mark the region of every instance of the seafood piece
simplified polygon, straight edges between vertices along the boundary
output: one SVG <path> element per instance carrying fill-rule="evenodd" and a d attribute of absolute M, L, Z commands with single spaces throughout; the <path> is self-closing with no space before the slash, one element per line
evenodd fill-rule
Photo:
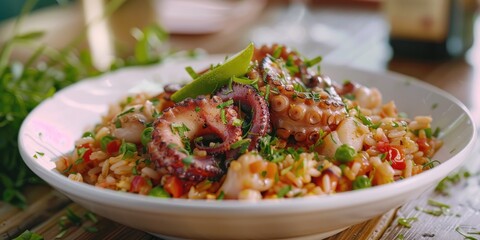
<path fill-rule="evenodd" d="M 314 144 L 320 136 L 320 132 L 330 132 L 336 129 L 338 125 L 347 115 L 342 101 L 340 97 L 335 91 L 329 78 L 324 76 L 312 75 L 307 69 L 304 63 L 296 53 L 292 52 L 288 52 L 287 48 L 282 48 L 279 58 L 275 58 L 271 56 L 278 46 L 274 49 L 270 49 L 270 54 L 267 48 L 262 47 L 254 57 L 260 58 L 264 56 L 256 70 L 263 81 L 259 81 L 259 88 L 264 94 L 269 96 L 269 102 L 271 107 L 270 112 L 272 124 L 277 136 L 284 139 L 292 138 L 300 145 L 307 145 Z M 287 61 L 299 70 L 293 74 L 287 67 Z"/>
<path fill-rule="evenodd" d="M 164 167 L 172 174 L 184 180 L 188 180 L 198 182 L 207 178 L 214 179 L 223 175 L 224 171 L 220 166 L 221 159 L 216 156 L 219 154 L 224 153 L 230 149 L 230 145 L 240 139 L 242 134 L 241 127 L 234 124 L 235 119 L 237 119 L 237 113 L 231 105 L 227 106 L 221 105 L 223 103 L 221 98 L 215 96 L 211 98 L 201 97 L 194 99 L 186 99 L 165 110 L 162 116 L 157 119 L 153 124 L 154 128 L 152 135 L 152 140 L 148 145 L 148 147 L 151 159 L 160 167 Z M 201 141 L 193 141 L 200 137 L 213 138 L 219 138 L 220 142 L 202 146 Z M 192 155 L 191 144 L 200 150 L 204 150 L 207 154 L 204 156 Z"/>
<path fill-rule="evenodd" d="M 247 138 L 251 139 L 249 147 L 250 151 L 256 148 L 258 143 L 258 139 L 266 135 L 269 129 L 270 121 L 270 115 L 268 105 L 264 97 L 259 94 L 252 86 L 248 85 L 238 84 L 234 83 L 230 89 L 228 86 L 221 89 L 215 95 L 219 97 L 224 101 L 233 100 L 235 106 L 240 106 L 239 112 L 240 111 L 247 113 L 247 117 L 251 119 L 250 124 L 250 128 L 248 131 Z"/>
<path fill-rule="evenodd" d="M 125 141 L 137 144 L 141 142 L 141 136 L 142 132 L 145 128 L 145 124 L 153 120 L 152 116 L 154 111 L 154 107 L 151 101 L 145 101 L 145 103 L 132 106 L 126 106 L 123 112 L 116 115 L 111 121 L 109 125 L 109 129 L 113 136 L 117 138 L 125 140 Z"/>

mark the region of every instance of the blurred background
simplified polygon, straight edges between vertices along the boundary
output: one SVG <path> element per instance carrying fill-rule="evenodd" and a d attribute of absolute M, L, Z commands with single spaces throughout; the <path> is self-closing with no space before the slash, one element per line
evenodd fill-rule
<path fill-rule="evenodd" d="M 387 69 L 410 75 L 435 84 L 431 78 L 446 78 L 442 84 L 454 84 L 455 79 L 471 79 L 475 78 L 473 70 L 479 63 L 478 39 L 479 25 L 476 20 L 479 2 L 475 0 L 263 0 L 130 0 L 124 1 L 104 0 L 39 0 L 32 11 L 22 22 L 19 32 L 45 31 L 44 36 L 37 42 L 56 48 L 63 48 L 84 32 L 87 24 L 87 35 L 77 46 L 91 50 L 95 66 L 106 69 L 116 57 L 127 57 L 134 52 L 135 30 L 155 23 L 164 28 L 169 37 L 167 44 L 169 49 L 181 50 L 202 49 L 209 53 L 228 53 L 237 51 L 251 41 L 258 44 L 279 42 L 286 44 L 310 56 L 322 55 L 325 61 L 371 69 Z M 0 44 L 10 38 L 15 20 L 27 0 L 5 0 L 0 3 Z M 445 76 L 446 72 L 431 70 L 449 62 L 456 68 L 466 68 L 459 73 L 467 76 Z M 17 49 L 13 56 L 20 59 L 26 58 L 33 47 Z M 104 15 L 109 5 L 121 5 L 111 14 Z M 472 101 L 463 94 L 457 94 L 468 105 Z"/>
<path fill-rule="evenodd" d="M 130 0 L 123 1 L 105 0 L 61 0 L 40 0 L 35 5 L 34 9 L 22 22 L 19 32 L 45 31 L 44 36 L 36 43 L 58 48 L 64 48 L 85 31 L 87 36 L 75 46 L 89 49 L 96 67 L 106 70 L 117 57 L 124 58 L 134 54 L 135 31 L 153 23 L 158 24 L 168 33 L 168 39 L 160 49 L 188 50 L 201 49 L 209 53 L 229 53 L 238 51 L 250 41 L 260 44 L 277 42 L 286 44 L 309 56 L 323 55 L 325 61 L 375 70 L 389 70 L 409 75 L 433 84 L 452 93 L 469 107 L 473 107 L 475 101 L 472 90 L 479 90 L 477 82 L 480 57 L 479 43 L 480 26 L 477 20 L 479 1 L 475 0 L 260 0 Z M 10 38 L 18 14 L 27 0 L 5 0 L 0 3 L 0 44 Z M 35 47 L 27 47 L 14 50 L 13 58 L 26 58 Z M 115 4 L 120 6 L 112 13 L 105 13 Z"/>

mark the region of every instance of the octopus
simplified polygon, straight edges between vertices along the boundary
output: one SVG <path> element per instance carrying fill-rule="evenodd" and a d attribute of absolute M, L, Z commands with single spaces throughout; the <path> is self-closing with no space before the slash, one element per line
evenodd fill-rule
<path fill-rule="evenodd" d="M 239 140 L 242 133 L 241 128 L 233 123 L 237 117 L 237 113 L 231 105 L 223 108 L 220 104 L 224 102 L 218 97 L 206 98 L 208 97 L 200 97 L 196 99 L 187 99 L 167 109 L 163 112 L 162 116 L 156 119 L 153 125 L 152 140 L 148 145 L 148 147 L 151 159 L 156 162 L 158 167 L 164 167 L 172 174 L 184 180 L 199 182 L 207 178 L 214 178 L 222 175 L 224 171 L 220 166 L 220 162 L 216 159 L 216 155 L 223 153 L 230 149 L 230 145 Z M 192 154 L 191 148 L 192 140 L 197 139 L 202 136 L 217 137 L 223 141 L 206 146 L 199 141 L 193 141 L 195 147 L 201 151 L 205 151 L 207 154 Z M 221 114 L 222 108 L 225 113 L 225 124 L 221 118 Z"/>
<path fill-rule="evenodd" d="M 268 107 L 265 99 L 252 87 L 247 85 L 234 84 L 230 87 L 224 87 L 211 96 L 202 96 L 195 99 L 188 98 L 164 110 L 162 116 L 155 120 L 153 124 L 152 140 L 148 145 L 151 159 L 156 162 L 157 166 L 166 169 L 171 174 L 176 176 L 185 181 L 198 182 L 208 179 L 219 179 L 228 167 L 226 160 L 235 158 L 239 155 L 238 150 L 232 148 L 232 144 L 243 139 L 250 139 L 249 150 L 255 149 L 259 138 L 267 134 L 270 121 Z M 250 128 L 243 134 L 241 121 L 239 117 L 244 112 L 251 114 L 244 120 L 250 120 Z"/>
<path fill-rule="evenodd" d="M 256 67 L 249 75 L 250 78 L 261 78 L 258 85 L 260 90 L 264 95 L 268 95 L 270 110 L 271 121 L 278 137 L 287 140 L 295 140 L 296 145 L 307 146 L 316 143 L 323 133 L 334 131 L 341 121 L 346 118 L 346 111 L 342 100 L 335 90 L 330 79 L 328 77 L 312 73 L 301 59 L 298 54 L 283 46 L 277 45 L 263 46 L 255 51 L 253 60 L 256 62 Z M 275 54 L 277 58 L 273 57 Z"/>
<path fill-rule="evenodd" d="M 239 84 L 234 83 L 231 88 L 227 86 L 219 90 L 216 95 L 220 97 L 224 101 L 233 100 L 236 106 L 240 106 L 239 111 L 247 112 L 247 120 L 251 123 L 246 137 L 251 140 L 249 147 L 249 151 L 256 149 L 259 139 L 267 134 L 270 128 L 270 117 L 268 105 L 264 97 L 259 94 L 252 86 Z"/>

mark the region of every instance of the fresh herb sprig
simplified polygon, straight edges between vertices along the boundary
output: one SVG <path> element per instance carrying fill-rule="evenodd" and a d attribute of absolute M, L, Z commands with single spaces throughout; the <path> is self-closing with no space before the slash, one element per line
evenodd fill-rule
<path fill-rule="evenodd" d="M 16 21 L 12 37 L 0 46 L 0 106 L 0 167 L 0 189 L 1 201 L 9 203 L 21 208 L 26 208 L 26 200 L 22 192 L 23 187 L 29 184 L 34 184 L 42 182 L 37 176 L 30 171 L 23 162 L 19 153 L 17 140 L 20 127 L 23 121 L 30 111 L 34 109 L 40 102 L 52 96 L 57 91 L 82 79 L 98 75 L 124 67 L 152 64 L 160 62 L 173 53 L 163 47 L 168 38 L 168 33 L 155 24 L 141 29 L 137 29 L 135 36 L 137 40 L 135 47 L 134 56 L 116 59 L 108 71 L 101 71 L 93 65 L 91 54 L 88 50 L 81 50 L 77 47 L 85 38 L 86 29 L 66 47 L 58 50 L 43 46 L 36 47 L 26 62 L 21 63 L 13 59 L 11 55 L 17 47 L 32 47 L 45 33 L 38 31 L 19 34 L 20 25 L 23 19 L 32 9 L 38 1 L 32 0 L 26 2 L 22 11 Z M 125 0 L 109 1 L 103 17 L 109 17 Z"/>

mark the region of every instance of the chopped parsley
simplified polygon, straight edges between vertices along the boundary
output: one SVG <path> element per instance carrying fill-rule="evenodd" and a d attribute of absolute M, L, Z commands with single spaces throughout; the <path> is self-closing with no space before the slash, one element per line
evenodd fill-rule
<path fill-rule="evenodd" d="M 286 194 L 292 190 L 292 186 L 291 185 L 287 185 L 283 187 L 278 191 L 277 196 L 278 198 L 282 198 L 285 197 Z"/>
<path fill-rule="evenodd" d="M 21 234 L 17 237 L 13 239 L 16 240 L 41 240 L 45 239 L 41 235 L 34 232 L 32 232 L 28 230 L 26 230 Z"/>
<path fill-rule="evenodd" d="M 185 132 L 187 132 L 191 130 L 183 123 L 172 123 L 171 125 L 171 129 L 174 134 L 178 134 L 181 138 L 182 142 L 184 145 L 185 150 L 190 154 L 192 153 L 192 148 L 191 150 L 190 142 L 189 138 L 185 136 Z"/>
<path fill-rule="evenodd" d="M 399 225 L 403 227 L 410 228 L 411 228 L 412 225 L 411 224 L 416 221 L 418 221 L 418 218 L 416 217 L 412 217 L 408 218 L 398 218 L 397 222 L 398 224 Z"/>
<path fill-rule="evenodd" d="M 153 127 L 148 127 L 144 129 L 141 136 L 141 142 L 144 146 L 148 146 L 147 145 L 152 139 Z"/>
<path fill-rule="evenodd" d="M 37 156 L 43 157 L 44 155 L 44 153 L 42 152 L 36 151 L 36 152 L 33 157 L 36 159 L 39 157 Z"/>
<path fill-rule="evenodd" d="M 124 140 L 121 145 L 119 151 L 120 149 L 120 153 L 123 154 L 122 160 L 123 159 L 129 158 L 133 156 L 134 156 L 135 152 L 137 152 L 137 148 L 135 144 L 126 142 Z"/>
<path fill-rule="evenodd" d="M 129 113 L 133 113 L 135 110 L 135 108 L 131 107 L 133 108 L 130 108 L 127 110 L 119 114 L 117 117 L 118 118 L 125 115 Z"/>
<path fill-rule="evenodd" d="M 416 210 L 419 211 L 435 216 L 448 215 L 450 212 L 450 206 L 446 204 L 430 199 L 428 201 L 428 205 L 432 206 L 435 208 L 433 209 L 427 209 L 419 207 L 415 207 Z"/>
<path fill-rule="evenodd" d="M 274 51 L 274 52 L 272 56 L 273 58 L 278 59 L 280 57 L 283 50 L 283 46 L 277 46 Z"/>
<path fill-rule="evenodd" d="M 222 191 L 220 191 L 220 192 L 216 199 L 219 200 L 223 200 L 225 196 L 225 193 Z"/>
<path fill-rule="evenodd" d="M 455 228 L 455 231 L 464 237 L 464 239 L 471 240 L 477 240 L 477 238 L 469 235 L 480 235 L 480 230 L 474 226 L 460 225 Z"/>
<path fill-rule="evenodd" d="M 189 74 L 192 79 L 195 79 L 199 76 L 194 70 L 191 66 L 187 66 L 185 69 L 188 74 Z"/>
<path fill-rule="evenodd" d="M 94 134 L 92 132 L 88 131 L 84 133 L 83 132 L 82 138 L 88 138 L 86 137 L 94 138 Z"/>
<path fill-rule="evenodd" d="M 187 167 L 188 167 L 192 164 L 194 160 L 192 155 L 190 155 L 186 156 L 186 157 L 182 159 L 182 163 Z"/>
<path fill-rule="evenodd" d="M 306 59 L 305 64 L 308 68 L 313 66 L 321 62 L 322 61 L 322 57 L 320 56 L 318 56 L 312 59 L 308 60 L 307 61 Z"/>
<path fill-rule="evenodd" d="M 233 82 L 245 85 L 252 85 L 256 83 L 257 81 L 256 79 L 254 80 L 244 77 L 235 77 L 235 76 L 231 78 L 232 82 Z"/>
<path fill-rule="evenodd" d="M 447 191 L 450 186 L 454 184 L 456 184 L 462 180 L 462 178 L 469 178 L 471 174 L 468 171 L 464 170 L 448 176 L 443 179 L 439 182 L 435 188 L 435 191 L 442 194 L 447 195 L 448 195 L 448 192 Z"/>
<path fill-rule="evenodd" d="M 242 139 L 237 141 L 231 145 L 231 148 L 234 149 L 239 149 L 239 152 L 240 154 L 245 153 L 249 146 L 251 141 L 251 139 L 247 139 Z"/>

